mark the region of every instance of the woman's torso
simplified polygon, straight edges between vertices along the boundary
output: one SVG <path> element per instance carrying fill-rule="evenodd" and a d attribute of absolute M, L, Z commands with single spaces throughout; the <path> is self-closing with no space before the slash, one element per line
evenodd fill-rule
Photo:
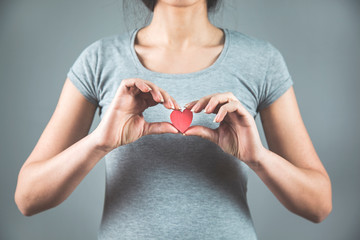
<path fill-rule="evenodd" d="M 103 216 L 99 232 L 99 239 L 257 239 L 246 199 L 248 167 L 238 159 L 224 152 L 214 143 L 196 136 L 184 136 L 180 134 L 146 135 L 132 143 L 120 147 L 112 151 L 105 157 L 106 169 L 106 189 Z M 256 116 L 261 94 L 262 86 L 268 65 L 268 47 L 265 41 L 254 39 L 236 31 L 225 29 L 225 41 L 220 54 L 215 50 L 208 52 L 215 60 L 207 62 L 207 67 L 203 64 L 188 67 L 165 69 L 167 73 L 156 72 L 144 67 L 135 50 L 134 37 L 138 29 L 134 29 L 129 36 L 125 33 L 104 38 L 91 45 L 83 54 L 86 61 L 80 57 L 78 63 L 72 70 L 76 72 L 77 65 L 82 70 L 85 61 L 88 73 L 83 76 L 91 76 L 92 80 L 86 83 L 75 83 L 84 94 L 92 95 L 92 99 L 97 99 L 99 106 L 99 116 L 103 117 L 122 79 L 137 77 L 151 81 L 169 93 L 182 106 L 187 103 L 213 93 L 230 91 L 236 96 L 252 116 Z M 147 122 L 164 121 L 170 122 L 170 110 L 159 104 L 145 110 L 143 116 Z M 194 114 L 192 125 L 201 125 L 211 128 L 218 128 L 218 123 L 212 122 L 214 115 L 202 113 Z M 69 75 L 74 78 L 80 75 L 80 70 L 75 74 Z M 180 70 L 189 73 L 171 74 Z M 157 66 L 148 67 L 160 70 Z"/>

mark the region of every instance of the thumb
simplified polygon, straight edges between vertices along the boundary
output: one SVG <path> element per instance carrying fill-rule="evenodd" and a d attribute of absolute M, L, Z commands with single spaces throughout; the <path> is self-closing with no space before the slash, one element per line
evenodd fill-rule
<path fill-rule="evenodd" d="M 185 132 L 184 131 L 185 135 L 189 135 L 198 136 L 213 142 L 217 144 L 217 137 L 216 131 L 210 128 L 198 125 L 197 125 L 189 127 Z"/>
<path fill-rule="evenodd" d="M 171 133 L 176 133 L 180 132 L 170 123 L 168 122 L 147 122 L 145 128 L 144 135 L 156 134 Z"/>

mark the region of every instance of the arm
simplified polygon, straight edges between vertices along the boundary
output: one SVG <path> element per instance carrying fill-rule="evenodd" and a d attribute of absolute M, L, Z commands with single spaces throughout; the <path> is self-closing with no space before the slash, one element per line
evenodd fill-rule
<path fill-rule="evenodd" d="M 269 106 L 260 111 L 263 126 L 270 150 L 263 148 L 254 118 L 231 92 L 219 93 L 209 95 L 184 105 L 196 113 L 201 112 L 204 108 L 207 114 L 216 113 L 214 121 L 220 122 L 219 128 L 213 129 L 198 125 L 189 127 L 184 134 L 200 136 L 219 145 L 223 151 L 236 157 L 247 165 L 257 174 L 284 206 L 294 213 L 314 222 L 318 223 L 326 218 L 332 209 L 331 183 L 326 171 L 316 153 L 301 117 L 292 86 L 285 93 Z"/>
<path fill-rule="evenodd" d="M 178 133 L 177 129 L 171 124 L 167 122 L 153 122 L 149 123 L 145 121 L 142 112 L 147 108 L 162 102 L 166 108 L 180 107 L 168 93 L 149 81 L 140 79 L 131 78 L 122 80 L 109 107 L 98 126 L 91 134 L 87 135 L 91 125 L 96 109 L 95 105 L 87 101 L 74 85 L 67 78 L 56 109 L 33 151 L 24 164 L 19 173 L 15 196 L 15 201 L 20 211 L 25 215 L 30 216 L 58 205 L 66 199 L 95 165 L 109 152 L 118 147 L 135 141 L 142 136 L 150 134 Z"/>
<path fill-rule="evenodd" d="M 322 221 L 328 216 L 332 209 L 332 202 L 331 183 L 329 177 L 320 160 L 315 150 L 302 120 L 293 88 L 292 86 L 288 91 L 268 107 L 260 111 L 262 123 L 269 148 L 256 163 L 259 163 L 251 167 L 284 206 L 291 211 L 314 222 L 318 223 Z"/>
<path fill-rule="evenodd" d="M 15 201 L 19 209 L 24 215 L 29 216 L 56 206 L 65 200 L 87 174 L 106 153 L 97 147 L 96 139 L 91 134 L 87 135 L 91 125 L 96 110 L 96 106 L 86 100 L 70 81 L 67 79 L 65 83 L 56 108 L 51 118 L 34 149 L 22 167 L 18 176 L 18 180 L 15 195 Z"/>

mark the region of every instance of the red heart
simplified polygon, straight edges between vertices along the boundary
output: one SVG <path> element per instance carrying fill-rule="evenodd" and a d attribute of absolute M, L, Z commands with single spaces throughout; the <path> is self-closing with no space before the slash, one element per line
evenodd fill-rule
<path fill-rule="evenodd" d="M 183 133 L 187 130 L 191 123 L 193 118 L 193 114 L 189 109 L 185 109 L 182 113 L 180 110 L 175 110 L 171 112 L 170 118 L 173 124 L 179 131 Z"/>

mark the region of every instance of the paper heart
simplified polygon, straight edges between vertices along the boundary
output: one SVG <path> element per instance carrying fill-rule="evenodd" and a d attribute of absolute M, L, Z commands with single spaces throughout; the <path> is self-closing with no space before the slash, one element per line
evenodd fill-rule
<path fill-rule="evenodd" d="M 184 133 L 189 127 L 191 123 L 193 118 L 193 114 L 189 109 L 185 109 L 182 113 L 180 110 L 173 110 L 170 116 L 171 121 L 176 128 L 181 132 Z"/>

